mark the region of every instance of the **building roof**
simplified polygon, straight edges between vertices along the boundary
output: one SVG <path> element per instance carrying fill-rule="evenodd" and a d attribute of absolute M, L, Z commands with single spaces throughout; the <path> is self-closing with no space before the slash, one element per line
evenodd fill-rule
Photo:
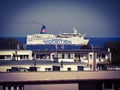
<path fill-rule="evenodd" d="M 63 52 L 61 53 L 65 52 L 69 52 L 70 54 L 70 52 L 75 53 L 85 53 L 94 52 L 92 51 L 97 52 L 107 53 L 108 51 L 104 49 L 74 49 L 72 50 L 36 50 L 34 51 L 33 49 L 33 53 L 41 53 L 39 52 L 45 53 L 58 52 Z"/>
<path fill-rule="evenodd" d="M 0 66 L 14 65 L 29 65 L 33 66 L 34 64 L 39 65 L 61 65 L 61 62 L 57 62 L 59 63 L 51 61 L 46 60 L 48 61 L 38 60 L 34 61 L 36 60 L 22 60 L 18 61 L 8 60 L 0 60 Z M 85 63 L 77 62 L 63 62 L 64 65 L 87 65 Z"/>

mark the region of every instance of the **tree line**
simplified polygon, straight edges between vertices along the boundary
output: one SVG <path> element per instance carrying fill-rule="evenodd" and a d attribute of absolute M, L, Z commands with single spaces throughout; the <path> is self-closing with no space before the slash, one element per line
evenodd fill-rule
<path fill-rule="evenodd" d="M 23 49 L 23 47 L 21 43 L 14 38 L 0 38 L 0 49 L 17 49 L 18 47 L 19 44 L 19 49 Z"/>
<path fill-rule="evenodd" d="M 115 41 L 117 42 L 107 42 L 104 44 L 104 48 L 110 48 L 110 49 L 112 56 L 112 60 L 111 64 L 114 65 L 120 65 L 120 41 Z"/>
<path fill-rule="evenodd" d="M 118 42 L 106 42 L 104 45 L 104 49 L 110 48 L 110 50 L 112 54 L 112 60 L 111 64 L 114 65 L 120 65 L 120 41 L 116 41 Z M 14 38 L 0 38 L 0 49 L 17 49 L 17 45 L 19 45 L 19 49 L 24 49 L 22 44 Z M 84 45 L 86 46 L 82 46 L 81 49 L 90 49 L 90 46 L 88 45 Z"/>

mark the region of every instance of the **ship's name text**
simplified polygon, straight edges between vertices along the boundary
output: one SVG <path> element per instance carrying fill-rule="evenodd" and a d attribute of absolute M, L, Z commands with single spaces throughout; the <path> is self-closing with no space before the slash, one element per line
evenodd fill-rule
<path fill-rule="evenodd" d="M 72 42 L 68 40 L 56 39 L 53 39 L 49 40 L 44 40 L 42 41 L 46 44 L 72 44 Z"/>

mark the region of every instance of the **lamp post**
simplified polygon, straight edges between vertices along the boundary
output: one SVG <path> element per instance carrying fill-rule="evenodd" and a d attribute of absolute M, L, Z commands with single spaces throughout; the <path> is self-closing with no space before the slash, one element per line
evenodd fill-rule
<path fill-rule="evenodd" d="M 96 57 L 93 44 L 92 45 L 93 58 L 93 71 L 96 71 Z"/>

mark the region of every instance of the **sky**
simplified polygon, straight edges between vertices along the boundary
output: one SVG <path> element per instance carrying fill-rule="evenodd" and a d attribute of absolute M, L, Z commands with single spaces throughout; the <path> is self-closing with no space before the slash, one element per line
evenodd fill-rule
<path fill-rule="evenodd" d="M 42 26 L 43 25 L 47 26 L 46 27 L 47 33 L 54 34 L 64 33 L 64 32 L 68 33 L 72 33 L 73 31 L 73 27 L 76 27 L 81 34 L 86 34 L 86 37 L 120 37 L 120 0 L 0 0 L 0 36 L 3 37 L 25 37 L 29 34 L 35 34 L 39 33 Z"/>

